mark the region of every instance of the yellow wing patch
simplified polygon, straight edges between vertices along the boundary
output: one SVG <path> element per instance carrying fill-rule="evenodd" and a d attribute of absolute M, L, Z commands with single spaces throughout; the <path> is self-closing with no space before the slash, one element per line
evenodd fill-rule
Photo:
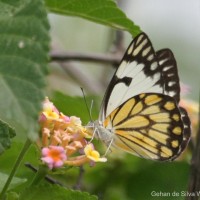
<path fill-rule="evenodd" d="M 113 145 L 118 148 L 138 156 L 151 159 L 162 160 L 168 160 L 176 158 L 176 155 L 180 154 L 184 131 L 183 123 L 181 119 L 181 113 L 173 98 L 162 94 L 157 94 L 148 93 L 144 94 L 141 94 L 131 98 L 124 103 L 112 112 L 106 119 L 107 123 L 103 123 L 106 129 L 106 124 L 112 124 L 112 130 L 109 130 L 114 133 Z"/>
<path fill-rule="evenodd" d="M 156 95 L 154 94 L 152 95 L 148 95 L 145 99 L 144 103 L 148 106 L 152 105 L 161 101 L 163 99 L 158 96 L 160 95 Z"/>
<path fill-rule="evenodd" d="M 117 128 L 121 128 L 121 126 L 128 128 L 142 128 L 148 126 L 150 122 L 148 119 L 142 116 L 135 116 L 133 117 L 129 118 L 131 119 L 126 119 L 123 123 L 122 121 L 123 125 L 122 126 L 120 122 L 120 124 L 115 126 L 116 130 Z"/>
<path fill-rule="evenodd" d="M 168 110 L 171 110 L 175 109 L 175 103 L 173 102 L 168 101 L 169 102 L 165 102 L 167 103 L 163 106 Z"/>
<path fill-rule="evenodd" d="M 135 106 L 131 113 L 133 115 L 134 115 L 142 111 L 143 110 L 143 106 L 142 102 L 138 102 Z"/>
<path fill-rule="evenodd" d="M 183 132 L 182 131 L 181 127 L 177 127 L 179 126 L 175 127 L 172 131 L 174 134 L 179 135 Z"/>

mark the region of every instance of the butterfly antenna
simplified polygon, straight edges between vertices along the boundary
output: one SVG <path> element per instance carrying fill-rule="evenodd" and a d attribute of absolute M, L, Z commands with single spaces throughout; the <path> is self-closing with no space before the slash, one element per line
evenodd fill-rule
<path fill-rule="evenodd" d="M 87 109 L 90 119 L 90 121 L 94 121 L 92 119 L 91 111 L 93 104 L 93 99 L 92 101 L 90 109 L 89 108 L 88 104 L 87 103 L 84 91 L 82 87 L 81 88 L 81 89 L 85 103 Z"/>
<path fill-rule="evenodd" d="M 92 99 L 90 107 L 90 113 L 89 114 L 91 119 L 93 119 L 92 116 L 92 110 L 94 103 L 93 99 Z"/>

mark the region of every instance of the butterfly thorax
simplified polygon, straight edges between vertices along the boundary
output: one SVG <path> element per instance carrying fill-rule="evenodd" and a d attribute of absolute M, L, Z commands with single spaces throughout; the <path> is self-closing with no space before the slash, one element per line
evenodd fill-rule
<path fill-rule="evenodd" d="M 97 120 L 93 122 L 89 122 L 88 126 L 87 124 L 88 130 L 93 134 L 93 138 L 94 137 L 101 140 L 102 141 L 107 145 L 108 145 L 112 142 L 114 135 L 114 131 L 111 126 L 108 126 L 104 127 L 104 124 L 100 121 Z"/>

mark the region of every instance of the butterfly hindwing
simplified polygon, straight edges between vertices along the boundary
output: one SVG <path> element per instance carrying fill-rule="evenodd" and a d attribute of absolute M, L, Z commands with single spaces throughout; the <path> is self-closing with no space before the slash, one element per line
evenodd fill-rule
<path fill-rule="evenodd" d="M 144 93 L 131 98 L 117 108 L 108 116 L 104 122 L 105 129 L 113 129 L 109 131 L 115 132 L 115 136 L 113 142 L 113 146 L 120 148 L 132 154 L 142 157 L 150 159 L 161 160 L 171 160 L 175 159 L 180 152 L 185 148 L 185 141 L 184 134 L 186 130 L 182 121 L 182 111 L 180 111 L 176 103 L 172 97 L 162 94 L 148 93 L 146 94 Z"/>
<path fill-rule="evenodd" d="M 183 151 L 187 146 L 189 141 L 190 141 L 191 134 L 190 121 L 190 120 L 187 113 L 185 109 L 181 107 L 179 107 L 180 113 L 181 113 L 181 117 L 183 125 L 184 131 L 183 136 L 183 140 L 179 149 L 179 153 L 178 151 L 177 154 L 171 159 L 174 159 L 178 157 Z"/>

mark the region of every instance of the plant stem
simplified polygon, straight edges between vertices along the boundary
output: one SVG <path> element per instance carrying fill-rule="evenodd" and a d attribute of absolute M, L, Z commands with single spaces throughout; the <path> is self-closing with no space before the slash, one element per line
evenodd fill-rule
<path fill-rule="evenodd" d="M 64 185 L 60 182 L 54 179 L 50 176 L 49 175 L 45 175 L 45 177 L 44 177 L 46 181 L 47 181 L 52 184 L 56 184 L 62 186 Z M 25 166 L 32 170 L 33 172 L 37 173 L 38 171 L 38 169 L 33 166 L 29 163 L 25 163 Z"/>
<path fill-rule="evenodd" d="M 28 188 L 30 188 L 32 186 L 36 185 L 43 179 L 44 179 L 47 174 L 48 169 L 47 166 L 43 165 L 40 165 L 38 170 L 36 174 L 35 175 L 34 179 L 33 180 L 29 186 Z"/>
<path fill-rule="evenodd" d="M 20 198 L 21 199 L 26 199 L 30 196 L 30 192 L 33 186 L 38 185 L 40 181 L 44 179 L 46 175 L 48 170 L 47 166 L 43 165 L 40 165 L 38 170 L 29 186 L 21 193 Z"/>
<path fill-rule="evenodd" d="M 25 154 L 29 148 L 31 144 L 31 143 L 30 139 L 27 139 L 17 159 L 8 178 L 1 193 L 0 194 L 0 200 L 3 200 L 5 196 L 6 191 L 7 191 L 10 184 L 22 160 Z"/>
<path fill-rule="evenodd" d="M 187 200 L 198 200 L 199 198 L 198 193 L 200 190 L 200 106 L 199 106 L 199 110 L 198 129 L 196 136 L 196 144 L 193 150 L 193 153 L 191 161 L 190 174 L 189 180 L 188 191 L 191 194 L 195 194 L 195 196 L 191 195 L 187 196 L 186 199 Z M 200 93 L 199 95 L 199 105 L 200 105 Z"/>

